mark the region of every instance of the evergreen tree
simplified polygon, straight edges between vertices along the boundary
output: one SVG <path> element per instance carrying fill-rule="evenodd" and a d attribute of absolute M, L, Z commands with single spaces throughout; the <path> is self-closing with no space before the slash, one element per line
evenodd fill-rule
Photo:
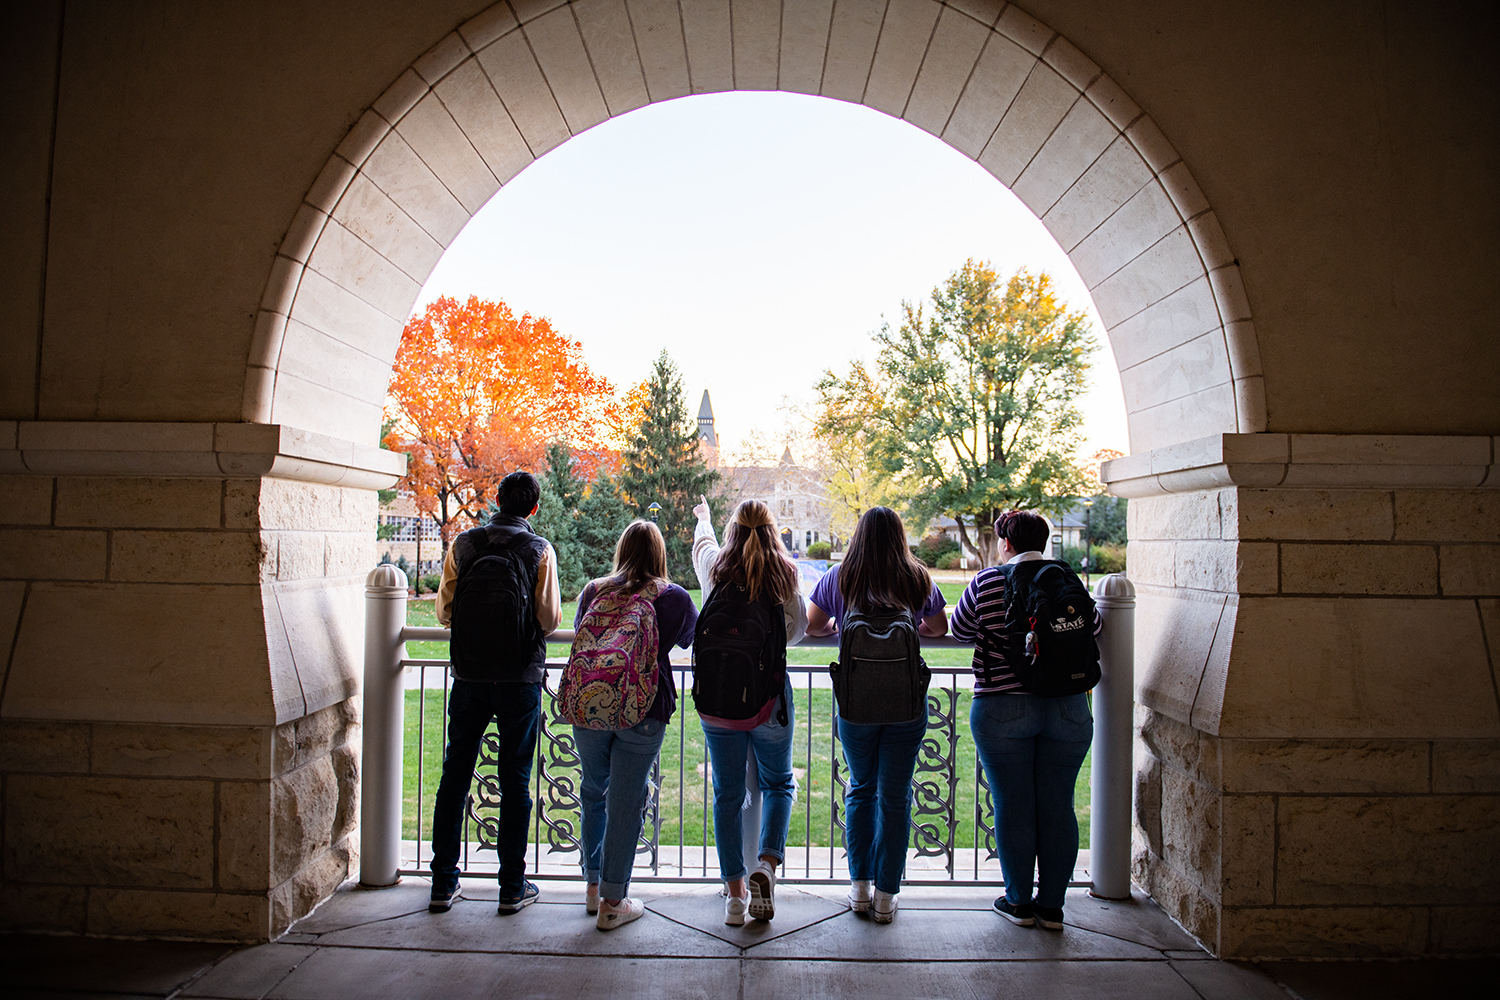
<path fill-rule="evenodd" d="M 691 421 L 681 376 L 663 349 L 647 381 L 647 396 L 643 422 L 627 443 L 620 485 L 641 518 L 649 517 L 647 510 L 652 501 L 662 505 L 658 523 L 666 541 L 669 573 L 677 582 L 694 581 L 691 563 L 692 534 L 696 521 L 691 511 L 702 495 L 708 495 L 716 524 L 724 517 L 726 502 L 719 494 L 720 475 L 706 466 L 698 444 L 696 424 Z"/>
<path fill-rule="evenodd" d="M 586 484 L 575 475 L 572 453 L 562 442 L 553 441 L 547 448 L 547 468 L 539 478 L 541 493 L 538 512 L 531 519 L 533 529 L 551 542 L 557 556 L 560 587 L 564 600 L 571 600 L 579 594 L 588 579 L 584 568 L 583 549 L 577 538 L 577 506 Z"/>
<path fill-rule="evenodd" d="M 613 554 L 620 535 L 633 518 L 635 510 L 622 498 L 615 480 L 602 470 L 578 505 L 576 532 L 585 578 L 595 579 L 608 575 L 613 568 Z"/>

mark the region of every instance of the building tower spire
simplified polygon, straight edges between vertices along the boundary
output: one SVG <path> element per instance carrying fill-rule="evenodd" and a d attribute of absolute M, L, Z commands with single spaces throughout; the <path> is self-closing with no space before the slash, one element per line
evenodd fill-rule
<path fill-rule="evenodd" d="M 709 391 L 704 390 L 697 419 L 699 435 L 710 447 L 717 447 L 716 435 L 714 425 L 714 418 Z"/>

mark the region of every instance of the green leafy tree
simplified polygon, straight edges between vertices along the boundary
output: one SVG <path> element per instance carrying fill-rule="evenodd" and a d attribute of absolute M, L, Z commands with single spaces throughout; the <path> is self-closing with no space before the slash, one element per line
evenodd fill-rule
<path fill-rule="evenodd" d="M 576 529 L 585 579 L 595 579 L 608 575 L 612 569 L 614 549 L 621 533 L 635 516 L 634 508 L 621 496 L 617 483 L 606 471 L 601 470 L 579 503 Z"/>
<path fill-rule="evenodd" d="M 956 519 L 964 547 L 991 566 L 998 551 L 991 524 L 1002 510 L 1036 508 L 1055 513 L 1089 490 L 1076 458 L 1081 420 L 1075 401 L 1083 391 L 1094 342 L 1084 313 L 1070 312 L 1056 298 L 1050 276 L 1022 270 L 1003 282 L 988 263 L 969 260 L 932 291 L 932 318 L 926 318 L 922 304 L 902 303 L 903 321 L 895 331 L 886 323 L 875 337 L 879 352 L 872 372 L 856 365 L 846 377 L 827 371 L 820 383 L 820 434 L 862 440 L 868 464 L 886 477 L 917 525 L 945 512 Z"/>
<path fill-rule="evenodd" d="M 1090 537 L 1094 545 L 1105 544 L 1123 545 L 1128 541 L 1127 522 L 1128 499 L 1101 494 L 1095 498 L 1088 517 Z"/>
<path fill-rule="evenodd" d="M 701 495 L 709 496 L 715 523 L 721 522 L 726 510 L 726 500 L 720 496 L 720 475 L 707 467 L 698 444 L 697 426 L 690 418 L 681 376 L 664 349 L 655 363 L 647 381 L 644 418 L 627 443 L 619 485 L 639 517 L 646 517 L 651 502 L 662 505 L 658 522 L 666 541 L 670 576 L 679 581 L 692 579 L 691 554 L 692 535 L 696 520 L 691 512 Z"/>

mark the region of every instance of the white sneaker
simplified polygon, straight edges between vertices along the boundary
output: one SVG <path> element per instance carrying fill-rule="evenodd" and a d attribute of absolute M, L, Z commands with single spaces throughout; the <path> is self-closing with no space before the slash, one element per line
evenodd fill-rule
<path fill-rule="evenodd" d="M 626 898 L 614 905 L 605 900 L 601 900 L 596 921 L 596 927 L 601 930 L 611 930 L 640 918 L 646 909 L 640 899 Z"/>
<path fill-rule="evenodd" d="M 731 926 L 743 926 L 746 921 L 746 915 L 749 908 L 749 902 L 747 897 L 732 895 L 725 891 L 725 924 Z"/>
<path fill-rule="evenodd" d="M 748 878 L 749 897 L 749 914 L 753 919 L 770 921 L 774 916 L 774 894 L 776 877 L 774 867 L 763 860 Z"/>
<path fill-rule="evenodd" d="M 600 904 L 599 885 L 597 883 L 586 886 L 586 897 L 585 901 L 587 915 L 595 915 L 598 913 Z"/>
<path fill-rule="evenodd" d="M 851 881 L 848 899 L 851 910 L 855 912 L 865 912 L 870 910 L 871 904 L 872 882 L 868 880 L 855 880 Z"/>
<path fill-rule="evenodd" d="M 897 895 L 882 891 L 877 888 L 873 892 L 871 904 L 871 916 L 875 923 L 892 923 L 897 907 Z"/>

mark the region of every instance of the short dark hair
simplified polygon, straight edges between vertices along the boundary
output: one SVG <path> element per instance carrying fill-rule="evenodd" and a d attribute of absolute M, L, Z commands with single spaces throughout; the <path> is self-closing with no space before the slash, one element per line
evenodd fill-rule
<path fill-rule="evenodd" d="M 538 504 L 541 493 L 537 479 L 530 472 L 516 471 L 506 476 L 499 486 L 496 498 L 502 514 L 521 517 L 527 517 Z"/>
<path fill-rule="evenodd" d="M 1009 540 L 1013 549 L 1017 552 L 1033 551 L 1042 552 L 1049 542 L 1050 525 L 1042 515 L 1032 511 L 1009 510 L 1002 513 L 995 521 L 994 528 L 997 537 Z"/>

